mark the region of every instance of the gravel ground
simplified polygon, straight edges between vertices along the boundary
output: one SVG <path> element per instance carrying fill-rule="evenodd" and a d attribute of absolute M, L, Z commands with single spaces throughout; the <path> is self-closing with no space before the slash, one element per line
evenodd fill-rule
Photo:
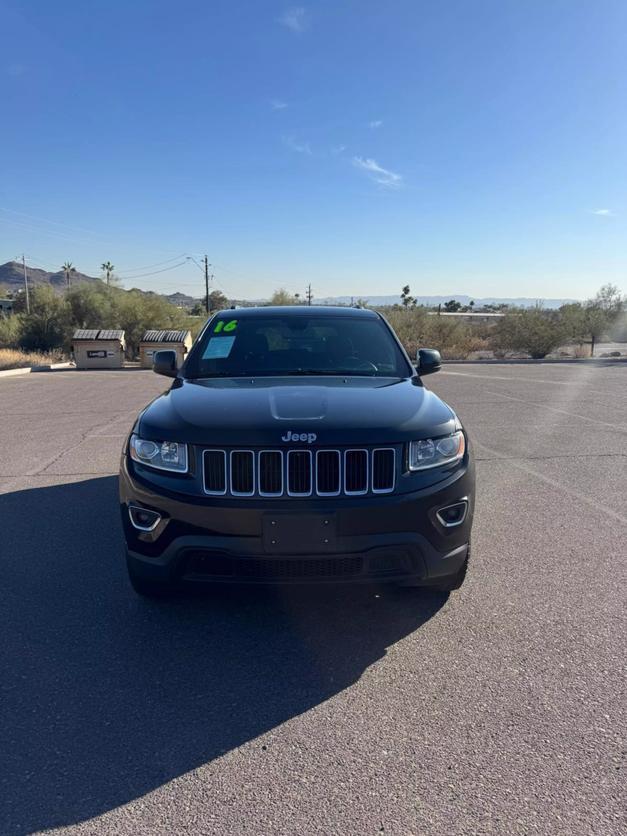
<path fill-rule="evenodd" d="M 447 834 L 622 834 L 627 832 L 625 765 L 625 677 L 627 510 L 627 366 L 448 366 L 427 383 L 456 408 L 471 434 L 478 463 L 478 496 L 471 569 L 464 588 L 448 597 L 427 592 L 373 589 L 230 591 L 154 604 L 138 599 L 129 588 L 122 561 L 115 474 L 123 438 L 138 410 L 165 387 L 151 372 L 60 372 L 0 380 L 0 553 L 3 581 L 1 618 L 0 832 L 5 836 L 43 831 L 78 834 Z"/>

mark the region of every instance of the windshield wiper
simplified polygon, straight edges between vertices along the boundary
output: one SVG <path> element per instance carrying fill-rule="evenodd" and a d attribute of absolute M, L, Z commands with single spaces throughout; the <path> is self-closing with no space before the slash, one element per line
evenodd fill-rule
<path fill-rule="evenodd" d="M 301 376 L 373 376 L 373 372 L 361 372 L 354 370 L 340 370 L 318 369 L 298 369 L 278 373 L 278 375 Z"/>
<path fill-rule="evenodd" d="M 219 371 L 210 373 L 197 375 L 188 377 L 187 379 L 192 380 L 201 380 L 215 378 L 231 378 L 254 377 L 255 375 L 250 373 L 242 374 L 237 374 L 232 372 L 226 371 Z"/>

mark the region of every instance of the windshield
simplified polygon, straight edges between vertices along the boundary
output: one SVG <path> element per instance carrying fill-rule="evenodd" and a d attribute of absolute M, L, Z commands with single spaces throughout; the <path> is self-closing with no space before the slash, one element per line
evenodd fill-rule
<path fill-rule="evenodd" d="M 266 317 L 237 317 L 237 312 L 230 310 L 227 314 L 214 318 L 204 332 L 190 355 L 185 372 L 187 378 L 219 376 L 227 377 L 285 375 L 346 375 L 400 377 L 410 376 L 412 371 L 390 331 L 381 319 L 350 316 L 312 316 L 277 314 Z"/>

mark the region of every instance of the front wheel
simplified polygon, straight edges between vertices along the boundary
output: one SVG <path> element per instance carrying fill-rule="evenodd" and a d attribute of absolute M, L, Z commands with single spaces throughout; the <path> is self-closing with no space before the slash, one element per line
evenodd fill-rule
<path fill-rule="evenodd" d="M 164 599 L 172 596 L 177 590 L 176 584 L 169 580 L 165 580 L 149 578 L 138 572 L 127 555 L 127 567 L 129 579 L 134 591 L 139 595 L 145 598 L 154 599 Z"/>

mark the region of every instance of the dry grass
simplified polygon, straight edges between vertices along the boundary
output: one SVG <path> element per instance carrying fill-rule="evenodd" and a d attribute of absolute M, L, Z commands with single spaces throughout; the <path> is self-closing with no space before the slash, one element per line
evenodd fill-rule
<path fill-rule="evenodd" d="M 24 352 L 16 349 L 6 348 L 0 348 L 0 371 L 6 370 L 60 362 L 63 358 L 57 353 L 45 354 L 34 352 Z"/>

